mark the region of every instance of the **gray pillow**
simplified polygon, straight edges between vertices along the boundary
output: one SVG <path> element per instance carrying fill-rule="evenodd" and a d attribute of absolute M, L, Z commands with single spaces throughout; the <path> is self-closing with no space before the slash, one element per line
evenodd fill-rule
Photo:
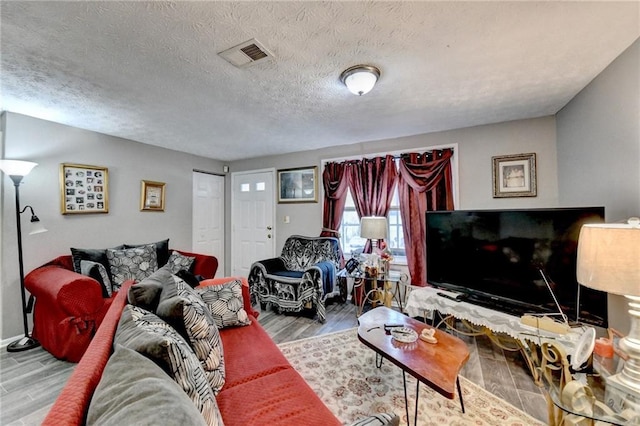
<path fill-rule="evenodd" d="M 102 288 L 102 293 L 103 298 L 110 298 L 112 295 L 112 287 L 110 279 L 107 271 L 105 267 L 100 263 L 92 261 L 86 260 L 81 260 L 80 262 L 81 274 L 92 278 L 99 282 Z"/>
<path fill-rule="evenodd" d="M 87 424 L 114 425 L 158 425 L 162 424 L 185 425 L 207 425 L 202 415 L 179 385 L 151 360 L 131 349 L 116 344 L 115 351 L 108 362 L 90 403 L 87 416 Z"/>
<path fill-rule="evenodd" d="M 106 253 L 112 277 L 112 286 L 114 291 L 120 288 L 123 283 L 128 280 L 133 279 L 137 281 L 141 281 L 149 276 L 158 269 L 156 247 L 154 243 L 148 245 L 125 249 L 107 249 Z"/>
<path fill-rule="evenodd" d="M 184 333 L 183 337 L 190 345 L 204 370 L 210 385 L 216 395 L 221 389 L 225 382 L 225 369 L 222 344 L 216 323 L 212 317 L 206 305 L 190 286 L 178 277 L 174 276 L 174 283 L 165 285 L 156 312 L 158 316 L 172 325 L 175 329 Z"/>
<path fill-rule="evenodd" d="M 154 314 L 141 308 L 128 305 L 123 310 L 114 339 L 114 347 L 119 344 L 136 351 L 152 360 L 159 366 L 180 386 L 203 416 L 208 425 L 223 425 L 214 395 L 201 364 L 187 343 L 171 326 Z"/>
<path fill-rule="evenodd" d="M 130 287 L 128 294 L 128 299 L 129 303 L 155 313 L 158 305 L 163 287 L 167 284 L 173 284 L 174 282 L 173 276 L 170 270 L 167 266 L 163 266 L 148 277 Z"/>

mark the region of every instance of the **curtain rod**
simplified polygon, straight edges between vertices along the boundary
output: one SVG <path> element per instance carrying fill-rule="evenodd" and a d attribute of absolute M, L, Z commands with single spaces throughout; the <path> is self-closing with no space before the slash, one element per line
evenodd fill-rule
<path fill-rule="evenodd" d="M 336 162 L 335 163 L 343 162 L 358 161 L 362 159 L 374 159 L 380 157 L 384 158 L 390 155 L 394 159 L 399 159 L 403 156 L 411 154 L 415 152 L 403 152 L 405 153 L 393 154 L 394 155 L 388 154 L 376 154 L 372 157 L 368 157 L 364 155 L 360 158 L 355 158 L 340 160 L 328 160 L 324 163 Z M 425 151 L 421 153 L 417 152 L 418 155 L 429 154 L 433 151 L 441 151 L 449 149 L 454 151 L 454 147 L 444 147 L 442 148 L 433 148 L 435 149 Z"/>

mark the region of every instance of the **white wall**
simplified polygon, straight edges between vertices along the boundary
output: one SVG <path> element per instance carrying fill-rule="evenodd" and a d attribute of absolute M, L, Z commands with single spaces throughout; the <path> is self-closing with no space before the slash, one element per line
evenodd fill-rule
<path fill-rule="evenodd" d="M 12 113 L 5 113 L 3 124 L 4 147 L 3 158 L 29 160 L 40 164 L 24 179 L 20 189 L 21 205 L 32 205 L 49 232 L 30 236 L 23 228 L 23 251 L 26 272 L 60 255 L 70 254 L 69 247 L 90 248 L 105 248 L 124 243 L 145 243 L 170 238 L 170 247 L 178 249 L 191 250 L 192 194 L 192 170 L 196 169 L 218 173 L 222 173 L 222 162 L 151 146 Z M 7 177 L 2 177 L 2 251 L 0 279 L 0 307 L 2 314 L 1 339 L 22 334 L 14 199 L 15 193 L 12 181 Z M 107 167 L 109 172 L 109 214 L 61 215 L 60 210 L 59 163 L 76 163 Z M 141 179 L 166 182 L 166 212 L 143 212 L 139 211 Z M 29 216 L 25 212 L 22 216 L 23 227 L 28 226 Z"/>
<path fill-rule="evenodd" d="M 534 119 L 522 120 L 386 140 L 366 142 L 286 155 L 238 161 L 231 164 L 232 171 L 241 171 L 273 167 L 277 169 L 312 166 L 319 166 L 319 202 L 308 204 L 278 204 L 276 210 L 276 251 L 280 252 L 287 237 L 293 234 L 319 235 L 322 221 L 323 195 L 320 164 L 323 159 L 328 159 L 406 150 L 457 143 L 459 159 L 459 209 L 469 209 L 554 207 L 558 205 L 557 183 L 555 117 L 545 117 Z M 524 153 L 535 152 L 537 156 L 538 197 L 496 199 L 492 198 L 492 156 Z M 284 216 L 290 216 L 290 223 L 284 224 Z"/>
<path fill-rule="evenodd" d="M 640 40 L 637 40 L 557 114 L 559 200 L 564 205 L 604 205 L 607 222 L 621 221 L 633 216 L 640 216 Z M 630 325 L 625 299 L 620 296 L 609 296 L 609 325 L 626 334 Z"/>

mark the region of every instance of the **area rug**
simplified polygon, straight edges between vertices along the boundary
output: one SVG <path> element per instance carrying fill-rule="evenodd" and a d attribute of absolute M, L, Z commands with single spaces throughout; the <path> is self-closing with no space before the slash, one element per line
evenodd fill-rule
<path fill-rule="evenodd" d="M 336 416 L 344 423 L 349 423 L 373 413 L 394 412 L 402 418 L 401 425 L 406 423 L 403 383 L 401 370 L 385 359 L 380 369 L 375 367 L 375 352 L 358 341 L 356 328 L 349 330 L 281 344 L 280 348 L 289 361 Z M 448 425 L 452 426 L 471 425 L 519 426 L 544 424 L 481 388 L 463 377 L 460 377 L 464 403 L 466 413 L 462 413 L 458 397 L 451 401 L 421 383 L 418 412 L 418 425 Z M 414 414 L 416 381 L 407 374 L 407 386 L 409 401 L 409 414 L 412 424 Z"/>

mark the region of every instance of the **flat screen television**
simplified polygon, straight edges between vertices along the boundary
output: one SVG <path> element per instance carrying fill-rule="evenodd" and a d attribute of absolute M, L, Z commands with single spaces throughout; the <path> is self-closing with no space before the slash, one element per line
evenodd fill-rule
<path fill-rule="evenodd" d="M 465 301 L 485 306 L 515 315 L 532 314 L 558 314 L 558 309 L 545 282 L 545 277 L 555 295 L 564 314 L 572 321 L 607 327 L 607 294 L 578 285 L 576 277 L 577 241 L 582 224 L 604 222 L 604 207 L 567 208 L 517 210 L 439 211 L 426 213 L 426 263 L 428 283 L 439 288 L 461 293 Z"/>

